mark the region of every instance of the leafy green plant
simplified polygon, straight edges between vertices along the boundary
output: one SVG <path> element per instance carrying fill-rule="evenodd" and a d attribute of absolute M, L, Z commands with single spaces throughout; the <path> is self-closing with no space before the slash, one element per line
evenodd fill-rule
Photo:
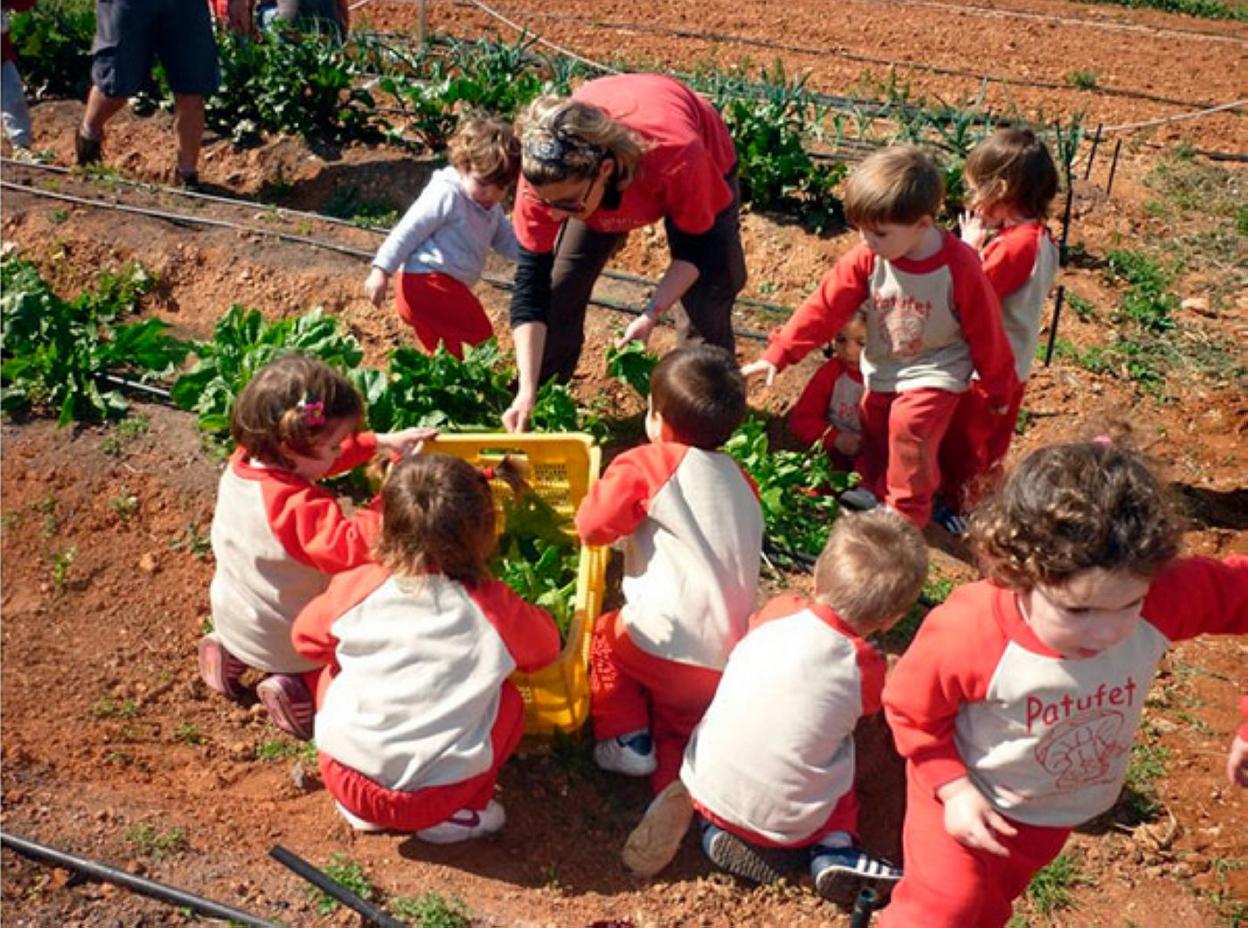
<path fill-rule="evenodd" d="M 118 272 L 101 272 L 96 287 L 67 302 L 52 291 L 33 264 L 13 257 L 0 261 L 0 336 L 3 340 L 3 361 L 0 365 L 0 408 L 10 416 L 47 412 L 57 415 L 58 424 L 121 417 L 129 406 L 119 391 L 101 386 L 105 374 L 136 378 L 168 374 L 186 356 L 188 345 L 165 334 L 170 326 L 155 317 L 131 324 L 118 324 L 119 317 L 135 308 L 139 296 L 152 288 L 154 281 L 140 265 L 130 264 Z"/>
<path fill-rule="evenodd" d="M 1200 18 L 1226 20 L 1248 21 L 1248 7 L 1220 0 L 1079 0 L 1085 3 L 1100 3 L 1137 8 L 1148 8 L 1183 14 Z"/>
<path fill-rule="evenodd" d="M 100 698 L 92 709 L 93 716 L 99 719 L 122 719 L 126 720 L 134 718 L 138 713 L 139 709 L 136 701 L 128 699 L 120 702 L 108 696 Z"/>
<path fill-rule="evenodd" d="M 150 427 L 150 421 L 146 416 L 133 415 L 119 421 L 101 441 L 100 446 L 103 452 L 112 457 L 120 457 L 131 440 L 139 436 L 147 433 Z"/>
<path fill-rule="evenodd" d="M 579 547 L 569 531 L 570 521 L 534 492 L 526 492 L 516 499 L 504 501 L 504 529 L 498 541 L 492 572 L 524 599 L 549 611 L 565 640 L 573 616 L 579 564 Z"/>
<path fill-rule="evenodd" d="M 334 853 L 331 858 L 331 863 L 323 867 L 324 873 L 336 882 L 365 901 L 372 901 L 376 892 L 362 866 L 341 853 Z M 309 886 L 309 893 L 314 898 L 318 914 L 327 915 L 339 908 L 339 903 L 333 897 L 321 890 Z"/>
<path fill-rule="evenodd" d="M 648 397 L 650 377 L 659 360 L 658 356 L 650 353 L 640 341 L 632 340 L 621 348 L 607 347 L 607 371 L 608 375 L 629 385 L 643 398 Z"/>
<path fill-rule="evenodd" d="M 388 907 L 394 915 L 411 923 L 414 928 L 470 928 L 472 921 L 471 913 L 464 902 L 456 897 L 448 899 L 435 892 L 431 892 L 415 896 L 402 896 L 391 899 Z"/>
<path fill-rule="evenodd" d="M 1171 281 L 1171 275 L 1158 261 L 1140 253 L 1126 250 L 1113 250 L 1106 255 L 1107 277 L 1110 281 L 1125 281 L 1129 287 L 1121 300 L 1119 308 L 1122 315 L 1150 332 L 1159 333 L 1175 328 L 1174 312 L 1179 308 L 1179 298 L 1167 289 Z"/>
<path fill-rule="evenodd" d="M 1077 89 L 1090 90 L 1095 89 L 1098 84 L 1098 76 L 1097 72 L 1088 70 L 1077 70 L 1067 73 L 1065 79 L 1067 84 Z"/>
<path fill-rule="evenodd" d="M 258 370 L 282 354 L 298 352 L 314 356 L 341 370 L 353 370 L 362 359 L 363 353 L 356 338 L 341 332 L 339 323 L 318 308 L 297 318 L 270 322 L 257 311 L 234 304 L 217 325 L 212 342 L 195 343 L 192 349 L 198 360 L 194 367 L 179 377 L 172 388 L 172 399 L 181 408 L 196 413 L 201 430 L 223 437 L 228 432 L 230 415 L 235 399 Z"/>
<path fill-rule="evenodd" d="M 188 522 L 183 534 L 169 544 L 170 550 L 177 551 L 185 551 L 198 560 L 206 560 L 211 551 L 211 539 L 209 534 L 201 531 L 193 522 Z"/>
<path fill-rule="evenodd" d="M 317 749 L 313 742 L 299 742 L 289 739 L 269 739 L 260 742 L 256 747 L 254 752 L 257 759 L 264 760 L 277 760 L 289 758 L 294 758 L 310 765 L 315 765 L 317 761 Z"/>
<path fill-rule="evenodd" d="M 204 743 L 204 737 L 192 723 L 180 723 L 175 728 L 173 735 L 174 740 L 187 745 L 194 746 L 200 745 Z"/>
<path fill-rule="evenodd" d="M 29 11 L 11 14 L 10 36 L 20 60 L 25 85 L 35 97 L 60 96 L 83 98 L 90 84 L 91 48 L 95 32 L 95 10 L 93 0 L 43 0 Z"/>
<path fill-rule="evenodd" d="M 62 551 L 53 553 L 50 557 L 51 562 L 54 588 L 58 594 L 63 592 L 68 584 L 70 569 L 77 556 L 77 547 L 72 545 Z"/>

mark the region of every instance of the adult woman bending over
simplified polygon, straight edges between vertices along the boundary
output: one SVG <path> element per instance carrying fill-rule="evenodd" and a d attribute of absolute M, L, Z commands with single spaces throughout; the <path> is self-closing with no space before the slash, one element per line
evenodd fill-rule
<path fill-rule="evenodd" d="M 510 312 L 519 372 L 518 394 L 502 420 L 508 431 L 525 431 L 538 387 L 548 379 L 569 380 L 576 368 L 584 340 L 584 314 L 596 279 L 631 231 L 663 219 L 672 258 L 645 311 L 628 326 L 622 340 L 647 340 L 660 315 L 680 301 L 676 314 L 678 341 L 700 340 L 734 351 L 730 308 L 747 280 L 739 228 L 739 190 L 735 149 L 722 118 L 708 102 L 675 79 L 655 74 L 628 74 L 597 79 L 583 85 L 569 98 L 545 97 L 535 100 L 517 127 L 522 143 L 522 170 L 512 219 L 521 250 Z"/>

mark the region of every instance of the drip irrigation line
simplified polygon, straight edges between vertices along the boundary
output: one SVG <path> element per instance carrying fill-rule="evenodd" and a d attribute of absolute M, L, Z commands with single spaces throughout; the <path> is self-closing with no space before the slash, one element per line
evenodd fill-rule
<path fill-rule="evenodd" d="M 108 209 L 165 220 L 177 224 L 195 224 L 227 229 L 332 251 L 372 262 L 374 252 L 300 235 L 216 219 L 163 210 L 131 206 L 109 201 L 80 197 L 0 180 L 1 188 L 90 207 Z M 592 297 L 588 304 L 639 317 L 645 308 L 601 297 Z M 500 290 L 509 291 L 515 289 L 512 282 L 492 274 L 484 274 L 481 279 Z M 747 329 L 734 329 L 734 334 L 744 340 L 767 342 L 767 334 Z"/>
<path fill-rule="evenodd" d="M 367 925 L 375 925 L 379 928 L 407 928 L 406 924 L 399 921 L 363 899 L 302 858 L 280 845 L 274 845 L 269 852 L 271 857 L 320 890 L 359 914 Z"/>
<path fill-rule="evenodd" d="M 1108 126 L 1104 127 L 1104 133 L 1129 131 L 1203 117 L 1215 113 L 1235 110 L 1248 106 L 1248 97 L 1239 100 L 1217 105 L 1194 111 L 1130 123 Z"/>
<path fill-rule="evenodd" d="M 5 832 L 0 832 L 0 844 L 32 860 L 61 868 L 94 880 L 111 883 L 169 905 L 191 909 L 199 914 L 252 928 L 283 928 L 280 924 L 184 890 L 131 874 L 123 870 L 86 858 L 72 854 Z"/>
<path fill-rule="evenodd" d="M 832 56 L 856 62 L 928 72 L 945 76 L 965 77 L 1006 85 L 1136 99 L 1181 106 L 1208 106 L 1206 102 L 1175 99 L 1135 90 L 1106 87 L 1076 88 L 1067 83 L 1031 80 L 910 61 L 903 61 L 861 54 L 828 47 L 818 48 L 728 33 L 713 32 L 629 21 L 621 22 L 607 22 L 595 20 L 592 25 L 617 29 L 654 33 L 721 43 L 744 45 L 819 57 Z M 533 31 L 504 17 L 475 0 L 464 1 L 480 8 L 522 33 L 537 35 Z M 552 46 L 578 60 L 589 60 Z M 539 38 L 540 43 L 550 45 L 546 40 Z M 611 68 L 610 73 L 621 73 Z"/>

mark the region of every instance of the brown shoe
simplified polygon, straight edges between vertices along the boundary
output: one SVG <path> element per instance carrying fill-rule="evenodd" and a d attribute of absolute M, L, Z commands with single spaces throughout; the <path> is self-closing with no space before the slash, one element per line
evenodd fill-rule
<path fill-rule="evenodd" d="M 694 810 L 688 791 L 679 779 L 672 782 L 653 799 L 639 824 L 628 837 L 622 855 L 625 866 L 636 875 L 646 877 L 654 876 L 666 867 L 675 856 L 692 821 Z"/>
<path fill-rule="evenodd" d="M 102 156 L 102 140 L 88 138 L 83 135 L 81 129 L 75 131 L 75 150 L 77 165 L 82 166 L 98 163 Z"/>

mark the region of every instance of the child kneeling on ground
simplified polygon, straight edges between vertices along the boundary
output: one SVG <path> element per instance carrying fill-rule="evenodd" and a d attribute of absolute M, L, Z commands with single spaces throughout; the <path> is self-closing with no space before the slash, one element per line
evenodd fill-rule
<path fill-rule="evenodd" d="M 855 471 L 855 460 L 862 447 L 860 407 L 865 388 L 860 367 L 860 360 L 867 336 L 866 313 L 860 309 L 835 337 L 832 358 L 818 369 L 790 411 L 788 419 L 789 430 L 797 440 L 809 446 L 819 442 L 837 470 L 847 472 Z"/>
<path fill-rule="evenodd" d="M 927 573 L 927 552 L 918 529 L 891 511 L 880 509 L 839 518 L 815 567 L 814 600 L 787 593 L 773 599 L 752 618 L 750 631 L 732 652 L 713 702 L 686 749 L 680 780 L 658 796 L 625 847 L 624 861 L 633 871 L 650 876 L 671 861 L 695 810 L 700 814 L 703 850 L 718 867 L 751 881 L 769 883 L 783 876 L 777 857 L 805 848 L 817 891 L 826 898 L 848 902 L 863 882 L 886 885 L 900 878 L 900 869 L 868 854 L 858 846 L 854 730 L 860 718 L 880 710 L 886 662 L 863 638 L 891 627 L 915 604 Z"/>
<path fill-rule="evenodd" d="M 651 443 L 618 455 L 581 503 L 575 522 L 584 544 L 608 544 L 624 540 L 623 608 L 599 617 L 591 645 L 591 716 L 596 744 L 594 756 L 600 768 L 650 778 L 655 793 L 676 779 L 687 739 L 711 701 L 731 649 L 744 634 L 755 603 L 762 538 L 762 515 L 756 489 L 736 461 L 716 449 L 731 435 L 745 413 L 745 383 L 732 356 L 722 348 L 702 344 L 672 351 L 657 364 L 651 376 L 646 431 Z"/>
<path fill-rule="evenodd" d="M 521 694 L 507 678 L 515 671 L 533 672 L 558 659 L 561 642 L 553 619 L 545 610 L 527 603 L 502 582 L 489 577 L 487 563 L 495 544 L 495 515 L 488 478 L 462 459 L 431 453 L 403 461 L 390 474 L 382 490 L 382 523 L 375 563 L 335 577 L 327 591 L 300 614 L 291 632 L 295 649 L 308 660 L 327 666 L 318 683 L 315 735 L 322 778 L 344 818 L 357 830 L 414 832 L 421 840 L 444 845 L 497 832 L 505 822 L 504 808 L 492 798 L 499 769 L 516 748 L 523 734 L 524 712 Z"/>

